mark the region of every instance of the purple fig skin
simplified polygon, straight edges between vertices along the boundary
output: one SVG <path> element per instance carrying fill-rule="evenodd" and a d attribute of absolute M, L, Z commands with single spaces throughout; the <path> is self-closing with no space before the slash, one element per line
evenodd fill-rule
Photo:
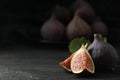
<path fill-rule="evenodd" d="M 71 11 L 73 15 L 77 9 L 78 10 L 79 9 L 80 10 L 81 18 L 86 21 L 90 24 L 92 24 L 92 23 L 94 20 L 96 16 L 96 14 L 92 6 L 87 2 L 83 0 L 76 0 L 71 7 Z"/>
<path fill-rule="evenodd" d="M 99 18 L 101 17 L 97 17 L 93 23 L 92 25 L 93 33 L 97 33 L 105 35 L 107 35 L 108 29 L 107 30 L 107 25 Z"/>
<path fill-rule="evenodd" d="M 98 36 L 98 34 L 94 34 L 94 39 L 93 43 L 89 46 L 88 47 L 87 49 L 90 54 L 92 57 L 95 64 L 96 69 L 97 71 L 104 70 L 112 70 L 112 69 L 116 64 L 118 60 L 118 55 L 116 49 L 110 44 L 101 40 Z"/>
<path fill-rule="evenodd" d="M 55 15 L 53 13 L 51 17 L 48 21 L 45 22 L 41 28 L 41 35 L 44 40 L 52 41 L 56 41 L 61 40 L 64 38 L 65 32 L 65 28 L 63 24 L 57 20 Z"/>
<path fill-rule="evenodd" d="M 70 8 L 73 14 L 74 14 L 75 11 L 80 8 L 86 5 L 88 5 L 88 3 L 86 1 L 82 0 L 74 0 L 76 1 L 72 4 Z"/>
<path fill-rule="evenodd" d="M 66 24 L 70 21 L 71 15 L 69 9 L 63 6 L 57 4 L 53 10 L 53 12 L 56 16 L 57 19 L 64 24 Z"/>
<path fill-rule="evenodd" d="M 67 26 L 66 31 L 66 33 L 68 40 L 71 40 L 77 37 L 82 37 L 83 36 L 87 38 L 89 38 L 91 36 L 92 32 L 92 31 L 89 24 L 87 22 L 80 18 L 81 17 L 80 13 L 80 10 L 77 10 L 74 15 L 73 19 L 71 20 Z"/>

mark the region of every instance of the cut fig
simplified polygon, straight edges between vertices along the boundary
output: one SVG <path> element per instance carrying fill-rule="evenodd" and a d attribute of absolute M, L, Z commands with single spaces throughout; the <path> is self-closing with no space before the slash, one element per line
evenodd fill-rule
<path fill-rule="evenodd" d="M 72 55 L 63 61 L 58 64 L 66 70 L 69 71 L 71 71 L 70 65 L 72 57 L 73 57 L 73 53 Z"/>
<path fill-rule="evenodd" d="M 71 60 L 70 67 L 70 68 L 72 72 L 77 74 L 83 72 L 85 70 L 86 70 L 91 73 L 94 73 L 95 72 L 95 68 L 94 63 L 91 56 L 90 55 L 86 49 L 84 45 L 82 45 L 82 46 L 79 50 L 75 52 Z"/>

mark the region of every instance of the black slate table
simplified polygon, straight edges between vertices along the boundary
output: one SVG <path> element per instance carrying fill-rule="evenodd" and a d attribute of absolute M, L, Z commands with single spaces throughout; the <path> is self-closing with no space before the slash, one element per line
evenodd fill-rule
<path fill-rule="evenodd" d="M 16 46 L 12 47 L 2 48 L 0 51 L 0 80 L 120 80 L 120 71 L 115 72 L 117 73 L 110 72 L 104 73 L 96 73 L 94 76 L 90 77 L 84 77 L 80 76 L 67 72 L 62 68 L 59 66 L 59 62 L 64 60 L 64 59 L 70 55 L 68 49 L 49 48 L 38 47 L 19 46 Z"/>

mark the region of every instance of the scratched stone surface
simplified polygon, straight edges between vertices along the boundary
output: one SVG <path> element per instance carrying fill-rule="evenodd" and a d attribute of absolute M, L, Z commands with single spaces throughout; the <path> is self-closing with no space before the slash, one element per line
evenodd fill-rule
<path fill-rule="evenodd" d="M 73 74 L 66 71 L 62 68 L 59 66 L 59 62 L 63 60 L 70 55 L 68 49 L 61 49 L 51 48 L 33 47 L 19 46 L 15 46 L 13 47 L 9 47 L 2 49 L 0 49 L 0 80 L 120 80 L 120 65 L 117 66 L 116 72 L 105 72 L 97 73 L 93 76 L 87 77 L 88 76 L 81 77 L 83 76 Z M 119 51 L 118 52 L 119 54 Z"/>

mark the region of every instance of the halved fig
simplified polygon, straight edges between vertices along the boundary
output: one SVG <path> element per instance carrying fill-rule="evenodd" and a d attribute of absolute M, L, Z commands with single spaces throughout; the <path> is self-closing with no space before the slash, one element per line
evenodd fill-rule
<path fill-rule="evenodd" d="M 72 55 L 68 57 L 68 58 L 58 64 L 66 70 L 69 71 L 71 71 L 70 65 L 72 57 L 73 57 L 73 53 Z"/>
<path fill-rule="evenodd" d="M 94 63 L 91 56 L 90 55 L 86 49 L 84 45 L 82 45 L 80 49 L 74 53 L 74 54 L 71 60 L 70 67 L 70 68 L 72 72 L 77 74 L 83 72 L 85 70 L 86 70 L 91 73 L 94 73 L 95 72 L 95 68 Z"/>

